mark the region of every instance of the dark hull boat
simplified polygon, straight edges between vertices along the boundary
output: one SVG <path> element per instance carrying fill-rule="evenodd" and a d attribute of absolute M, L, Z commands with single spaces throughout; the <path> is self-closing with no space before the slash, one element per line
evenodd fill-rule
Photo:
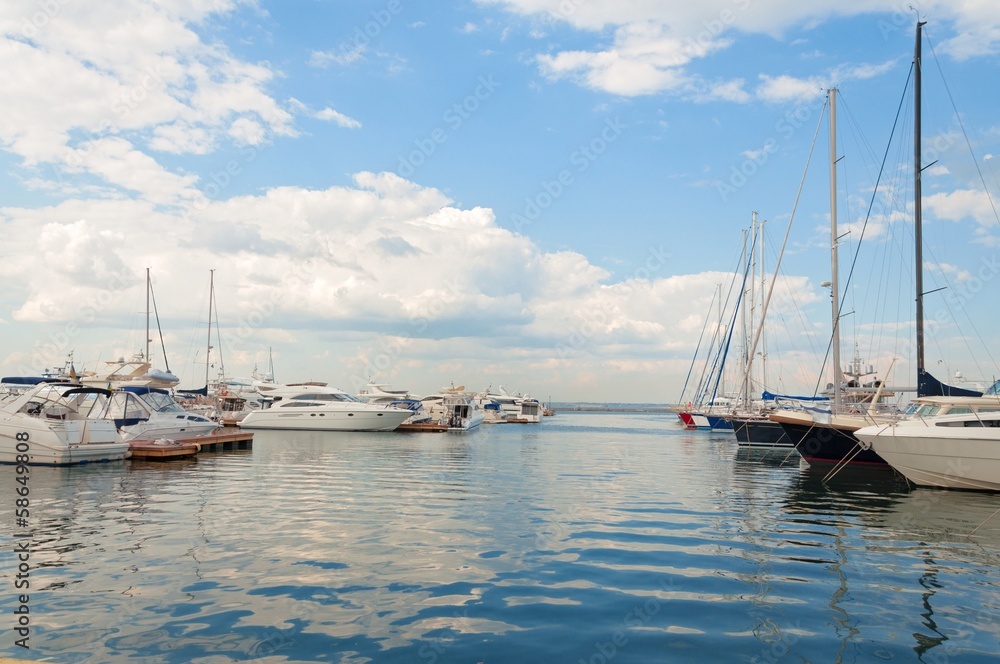
<path fill-rule="evenodd" d="M 804 459 L 810 463 L 839 463 L 845 460 L 857 464 L 887 465 L 887 462 L 871 449 L 861 449 L 859 442 L 854 433 L 860 426 L 848 425 L 837 426 L 829 424 L 819 424 L 810 421 L 798 422 L 788 417 L 778 416 L 780 427 Z"/>
<path fill-rule="evenodd" d="M 776 447 L 793 448 L 794 444 L 784 431 L 780 423 L 758 417 L 733 417 L 731 420 L 736 438 L 740 446 L 759 447 Z"/>

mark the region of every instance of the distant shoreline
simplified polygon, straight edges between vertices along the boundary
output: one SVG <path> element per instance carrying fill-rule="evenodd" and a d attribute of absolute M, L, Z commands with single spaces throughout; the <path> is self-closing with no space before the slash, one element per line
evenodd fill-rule
<path fill-rule="evenodd" d="M 640 412 L 671 413 L 676 412 L 676 406 L 651 404 L 610 404 L 606 405 L 598 404 L 554 404 L 550 406 L 556 413 L 561 412 Z"/>

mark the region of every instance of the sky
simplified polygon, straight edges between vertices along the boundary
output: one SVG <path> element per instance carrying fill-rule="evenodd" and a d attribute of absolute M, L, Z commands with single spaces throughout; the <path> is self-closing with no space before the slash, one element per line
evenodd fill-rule
<path fill-rule="evenodd" d="M 153 365 L 181 376 L 181 388 L 205 384 L 210 282 L 215 283 L 210 375 L 244 376 L 272 365 L 278 382 L 321 380 L 354 393 L 370 379 L 423 395 L 452 384 L 526 392 L 543 400 L 671 403 L 685 398 L 715 354 L 719 328 L 734 328 L 727 368 L 756 335 L 765 293 L 772 292 L 761 339 L 755 347 L 756 388 L 808 393 L 827 381 L 831 319 L 831 192 L 828 88 L 837 88 L 835 146 L 841 348 L 845 363 L 856 355 L 894 385 L 915 385 L 911 69 L 917 13 L 906 4 L 860 0 L 706 0 L 696 3 L 650 0 L 192 0 L 79 2 L 72 0 L 6 0 L 0 7 L 0 228 L 0 339 L 0 375 L 26 375 L 72 360 L 78 372 L 144 350 L 147 269 L 155 301 Z M 1000 16 L 987 1 L 924 2 L 922 168 L 927 367 L 940 376 L 990 382 L 997 374 L 998 181 L 991 163 L 1000 146 L 997 117 Z M 749 265 L 755 305 L 731 313 Z M 743 255 L 753 215 L 764 227 L 753 262 Z"/>

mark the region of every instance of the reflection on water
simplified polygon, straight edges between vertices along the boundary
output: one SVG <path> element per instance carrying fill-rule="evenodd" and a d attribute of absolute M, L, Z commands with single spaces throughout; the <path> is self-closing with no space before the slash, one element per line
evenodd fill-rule
<path fill-rule="evenodd" d="M 683 431 L 670 414 L 561 413 L 539 425 L 490 426 L 469 434 L 256 432 L 254 450 L 166 463 L 140 462 L 32 470 L 32 655 L 62 662 L 206 662 L 243 661 L 446 662 L 853 661 L 988 661 L 1000 648 L 998 563 L 1000 516 L 969 536 L 1000 504 L 992 494 L 911 490 L 889 469 L 847 470 L 828 480 L 785 450 L 738 450 L 732 435 Z M 13 500 L 0 500 L 0 520 L 13 524 Z M 5 604 L 13 593 L 11 565 L 5 562 Z M 0 486 L 13 487 L 13 468 L 1 467 Z M 8 639 L 2 653 L 22 656 Z"/>

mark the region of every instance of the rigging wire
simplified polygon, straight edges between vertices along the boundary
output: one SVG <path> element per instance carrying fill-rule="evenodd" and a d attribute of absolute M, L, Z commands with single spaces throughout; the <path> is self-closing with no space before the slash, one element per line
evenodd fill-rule
<path fill-rule="evenodd" d="M 939 59 L 937 58 L 936 53 L 929 37 L 926 37 L 936 64 L 942 79 L 943 84 L 953 108 L 958 123 L 970 152 L 973 157 L 973 162 L 980 179 L 983 185 L 985 194 L 995 217 L 1000 225 L 1000 215 L 998 215 L 996 206 L 990 193 L 978 161 L 975 157 L 973 149 L 960 114 L 958 113 L 954 98 L 948 85 Z"/>
<path fill-rule="evenodd" d="M 871 197 L 851 264 L 845 284 L 845 291 L 850 286 L 858 260 L 859 251 L 866 232 L 875 200 L 885 169 L 885 165 L 889 152 L 890 142 L 886 147 L 875 184 L 875 188 Z M 907 79 L 907 83 L 901 96 L 890 136 L 894 134 L 899 120 L 905 98 L 905 91 L 913 74 L 913 68 L 911 64 L 910 74 Z M 819 393 L 819 385 L 822 380 L 826 364 L 832 349 L 833 339 L 832 334 L 830 339 L 815 389 L 814 396 Z M 843 300 L 838 308 L 838 322 L 843 313 Z M 839 372 L 841 368 L 837 367 L 834 372 Z"/>

